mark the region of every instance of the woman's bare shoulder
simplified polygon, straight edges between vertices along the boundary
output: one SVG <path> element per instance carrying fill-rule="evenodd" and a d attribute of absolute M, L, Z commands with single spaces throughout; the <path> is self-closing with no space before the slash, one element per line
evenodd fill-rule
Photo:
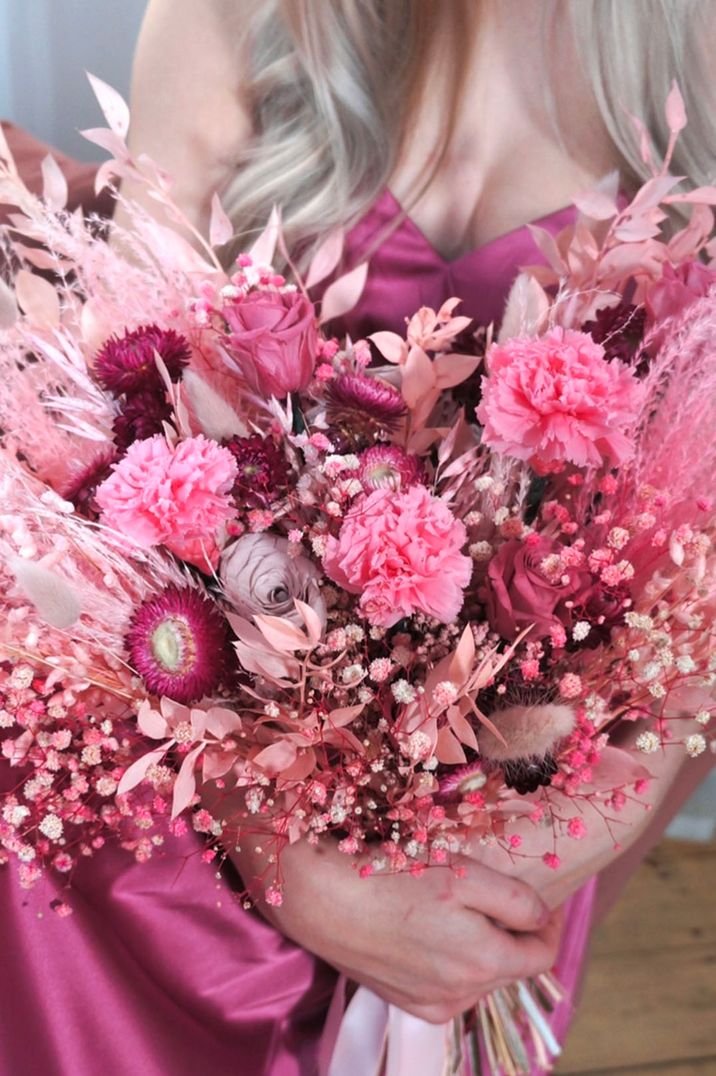
<path fill-rule="evenodd" d="M 212 191 L 221 188 L 230 176 L 241 148 L 251 133 L 251 124 L 242 88 L 242 9 L 245 14 L 247 0 L 150 0 L 138 39 L 132 74 L 130 148 L 134 153 L 147 153 L 176 179 L 175 196 L 198 225 L 202 222 Z"/>

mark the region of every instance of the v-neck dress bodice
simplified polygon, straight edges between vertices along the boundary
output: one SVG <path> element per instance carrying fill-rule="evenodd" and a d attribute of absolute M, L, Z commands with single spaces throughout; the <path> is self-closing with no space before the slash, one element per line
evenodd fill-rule
<path fill-rule="evenodd" d="M 410 216 L 405 213 L 392 193 L 387 188 L 363 218 L 346 236 L 344 263 L 347 268 L 356 265 L 369 254 L 369 269 L 365 288 L 356 307 L 340 320 L 340 329 L 359 339 L 378 329 L 389 329 L 402 334 L 406 318 L 423 306 L 438 308 L 445 299 L 455 295 L 462 300 L 458 312 L 471 317 L 480 324 L 499 323 L 510 287 L 521 267 L 545 263 L 527 223 L 453 259 L 446 259 L 439 253 Z M 554 234 L 575 221 L 576 209 L 570 205 L 530 222 Z"/>

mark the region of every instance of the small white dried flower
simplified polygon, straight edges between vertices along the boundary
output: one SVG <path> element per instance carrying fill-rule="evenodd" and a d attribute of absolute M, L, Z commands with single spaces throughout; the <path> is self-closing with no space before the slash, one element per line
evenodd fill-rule
<path fill-rule="evenodd" d="M 57 840 L 62 836 L 64 827 L 61 819 L 55 813 L 48 813 L 40 822 L 38 828 L 49 840 Z"/>
<path fill-rule="evenodd" d="M 415 700 L 416 694 L 415 690 L 411 684 L 405 679 L 401 679 L 391 684 L 391 690 L 397 703 L 409 703 Z"/>
<path fill-rule="evenodd" d="M 625 613 L 625 621 L 629 627 L 645 630 L 651 629 L 653 626 L 653 621 L 651 617 L 645 614 L 642 614 L 632 611 Z"/>
<path fill-rule="evenodd" d="M 343 669 L 341 674 L 341 678 L 344 684 L 354 684 L 361 680 L 365 675 L 366 671 L 363 665 L 357 663 L 348 666 Z"/>
<path fill-rule="evenodd" d="M 707 745 L 705 737 L 700 734 L 692 734 L 687 739 L 685 743 L 687 754 L 691 757 L 696 757 L 703 753 L 706 749 Z"/>
<path fill-rule="evenodd" d="M 659 676 L 661 672 L 661 664 L 655 661 L 651 661 L 644 666 L 641 675 L 643 680 L 648 681 L 652 680 Z"/>
<path fill-rule="evenodd" d="M 646 754 L 653 753 L 659 749 L 660 745 L 660 739 L 653 731 L 647 731 L 640 734 L 636 739 L 636 746 L 638 750 Z"/>

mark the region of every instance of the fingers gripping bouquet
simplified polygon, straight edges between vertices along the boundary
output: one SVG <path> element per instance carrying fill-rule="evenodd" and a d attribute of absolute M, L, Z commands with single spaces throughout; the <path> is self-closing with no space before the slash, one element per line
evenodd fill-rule
<path fill-rule="evenodd" d="M 359 341 L 333 339 L 324 327 L 358 299 L 365 265 L 327 286 L 318 312 L 305 291 L 333 276 L 342 250 L 334 234 L 319 249 L 305 278 L 290 284 L 270 266 L 281 237 L 277 218 L 228 274 L 199 235 L 193 249 L 164 173 L 126 150 L 127 109 L 110 89 L 95 84 L 111 128 L 89 134 L 112 154 L 97 182 L 125 176 L 144 183 L 175 225 L 158 223 L 130 205 L 135 227 L 110 248 L 93 224 L 63 210 L 63 179 L 48 161 L 43 199 L 31 197 L 0 146 L 0 195 L 17 209 L 3 237 L 10 271 L 1 298 L 0 727 L 8 772 L 0 818 L 2 857 L 16 862 L 27 887 L 47 869 L 67 874 L 112 838 L 143 860 L 160 853 L 164 832 L 192 826 L 205 835 L 208 860 L 256 829 L 276 842 L 264 898 L 282 902 L 281 849 L 292 841 L 333 839 L 362 874 L 442 865 L 479 840 L 522 856 L 515 820 L 528 819 L 543 836 L 543 861 L 557 870 L 563 844 L 613 820 L 628 798 L 646 795 L 650 754 L 667 746 L 693 756 L 708 749 L 714 675 L 716 397 L 712 357 L 716 328 L 712 187 L 683 192 L 665 161 L 627 206 L 607 186 L 577 199 L 578 222 L 555 238 L 533 229 L 547 263 L 517 277 L 498 338 L 489 329 L 467 355 L 458 348 L 470 325 L 453 298 L 438 311 L 422 309 L 407 322 L 405 338 L 384 331 Z M 612 745 L 609 733 L 620 719 L 642 722 L 634 755 Z M 226 243 L 232 230 L 215 198 L 210 243 Z M 689 207 L 689 221 L 667 239 L 662 232 L 667 210 Z M 684 120 L 677 89 L 666 104 L 674 141 Z M 226 810 L 210 812 L 201 804 L 205 785 L 225 796 Z M 479 401 L 465 405 L 464 385 L 479 379 Z"/>

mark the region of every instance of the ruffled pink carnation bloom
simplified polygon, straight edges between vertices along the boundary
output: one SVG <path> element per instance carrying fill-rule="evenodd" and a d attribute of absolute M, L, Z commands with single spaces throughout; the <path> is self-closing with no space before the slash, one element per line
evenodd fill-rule
<path fill-rule="evenodd" d="M 636 417 L 643 390 L 630 368 L 618 360 L 606 361 L 603 348 L 587 334 L 556 327 L 540 338 L 518 337 L 494 346 L 489 353 L 489 375 L 482 378 L 482 399 L 476 410 L 477 418 L 484 427 L 483 442 L 492 448 L 547 470 L 558 468 L 566 462 L 586 467 L 600 467 L 605 461 L 617 465 L 629 458 L 633 445 L 625 432 Z"/>
<path fill-rule="evenodd" d="M 453 621 L 462 607 L 464 590 L 470 579 L 473 562 L 461 552 L 467 538 L 465 526 L 454 517 L 448 506 L 422 486 L 417 485 L 399 492 L 381 489 L 359 499 L 344 520 L 338 538 L 329 538 L 323 563 L 327 576 L 350 593 L 360 594 L 360 605 L 371 624 L 387 628 L 418 611 L 445 623 Z"/>
<path fill-rule="evenodd" d="M 95 499 L 101 511 L 101 522 L 124 535 L 142 549 L 162 544 L 178 557 L 205 570 L 216 567 L 219 556 L 217 537 L 219 529 L 235 512 L 230 495 L 238 468 L 229 450 L 200 435 L 183 441 L 172 448 L 161 434 L 134 443 L 113 470 L 112 475 L 97 488 Z"/>

